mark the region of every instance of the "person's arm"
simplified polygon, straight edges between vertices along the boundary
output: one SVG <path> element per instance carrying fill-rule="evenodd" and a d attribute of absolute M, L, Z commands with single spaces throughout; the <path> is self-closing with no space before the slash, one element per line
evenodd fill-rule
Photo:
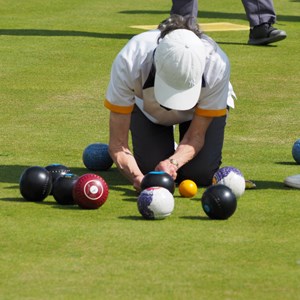
<path fill-rule="evenodd" d="M 140 170 L 133 155 L 130 150 L 128 143 L 129 131 L 130 126 L 131 114 L 122 114 L 110 112 L 110 128 L 109 147 L 109 151 L 110 155 L 117 167 L 124 176 L 130 180 L 136 190 L 140 191 L 140 183 L 144 176 Z"/>
<path fill-rule="evenodd" d="M 167 159 L 161 162 L 156 166 L 156 170 L 164 171 L 168 173 L 176 180 L 177 174 L 177 170 L 191 160 L 195 156 L 196 156 L 203 146 L 205 141 L 205 135 L 208 127 L 213 119 L 212 117 L 206 117 L 194 115 L 193 119 L 189 127 L 182 140 L 178 146 L 174 154 Z"/>

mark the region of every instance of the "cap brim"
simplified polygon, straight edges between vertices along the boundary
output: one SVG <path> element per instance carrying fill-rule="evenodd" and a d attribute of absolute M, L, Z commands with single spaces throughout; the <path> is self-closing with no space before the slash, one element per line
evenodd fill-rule
<path fill-rule="evenodd" d="M 154 94 L 156 99 L 159 104 L 170 109 L 179 110 L 187 110 L 191 109 L 195 106 L 199 99 L 202 83 L 200 80 L 198 84 L 187 90 L 183 90 L 175 89 L 167 84 L 161 79 L 156 72 L 155 78 L 154 87 Z"/>

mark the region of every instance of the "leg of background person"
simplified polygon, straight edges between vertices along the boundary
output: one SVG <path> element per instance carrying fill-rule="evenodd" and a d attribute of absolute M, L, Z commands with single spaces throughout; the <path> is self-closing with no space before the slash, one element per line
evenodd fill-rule
<path fill-rule="evenodd" d="M 183 16 L 192 16 L 196 18 L 197 18 L 198 14 L 198 0 L 172 0 L 171 14 L 175 14 Z"/>
<path fill-rule="evenodd" d="M 246 13 L 247 18 L 251 27 L 249 37 L 248 44 L 255 45 L 264 45 L 282 40 L 286 38 L 286 34 L 284 31 L 277 29 L 272 26 L 276 21 L 276 15 L 274 7 L 273 0 L 242 0 L 243 5 Z"/>
<path fill-rule="evenodd" d="M 200 186 L 209 186 L 212 182 L 212 178 L 214 174 L 219 168 L 221 164 L 222 156 L 222 151 L 224 138 L 224 134 L 226 122 L 226 116 L 220 117 L 214 119 L 208 129 L 206 135 L 205 140 L 205 144 L 201 151 L 189 162 L 178 170 L 178 177 L 177 181 L 180 182 L 185 179 L 189 179 L 192 180 Z M 186 122 L 179 125 L 179 129 L 180 133 L 180 140 L 188 128 L 191 122 Z"/>
<path fill-rule="evenodd" d="M 276 14 L 274 8 L 273 1 L 271 0 L 242 0 L 243 5 L 246 13 L 247 18 L 251 27 L 257 26 L 263 23 L 269 23 L 274 24 L 276 21 Z"/>
<path fill-rule="evenodd" d="M 171 156 L 174 152 L 174 133 L 173 126 L 164 126 L 155 124 L 148 119 L 141 111 L 136 105 L 131 118 L 131 126 L 130 128 L 131 132 L 133 149 L 133 153 L 138 165 L 144 175 L 145 174 L 153 170 L 159 162 Z"/>

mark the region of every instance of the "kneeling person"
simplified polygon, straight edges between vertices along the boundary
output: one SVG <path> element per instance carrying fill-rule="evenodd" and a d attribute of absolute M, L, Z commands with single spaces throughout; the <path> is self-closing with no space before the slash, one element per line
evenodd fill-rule
<path fill-rule="evenodd" d="M 190 179 L 203 186 L 211 184 L 212 177 L 221 164 L 223 142 L 226 122 L 227 108 L 234 105 L 233 100 L 234 94 L 230 81 L 230 64 L 226 55 L 213 40 L 201 32 L 195 19 L 173 15 L 160 24 L 157 29 L 142 33 L 132 38 L 119 53 L 113 62 L 110 81 L 106 95 L 105 105 L 110 111 L 110 129 L 109 148 L 110 154 L 117 167 L 132 183 L 136 190 L 140 190 L 140 185 L 145 173 L 155 170 L 164 171 L 171 175 L 178 183 L 185 179 Z M 174 147 L 174 125 L 179 126 L 179 146 Z M 133 151 L 129 148 L 129 130 L 131 134 Z"/>

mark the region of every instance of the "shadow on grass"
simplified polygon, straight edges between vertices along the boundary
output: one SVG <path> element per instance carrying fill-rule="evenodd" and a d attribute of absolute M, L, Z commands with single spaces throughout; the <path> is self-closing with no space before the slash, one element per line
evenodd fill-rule
<path fill-rule="evenodd" d="M 58 205 L 56 202 L 52 201 L 50 201 L 46 199 L 43 201 L 28 201 L 21 197 L 8 197 L 4 198 L 0 198 L 0 201 L 13 202 L 26 203 L 30 204 L 34 203 L 38 205 L 46 205 L 51 206 L 55 205 L 59 206 Z"/>
<path fill-rule="evenodd" d="M 286 161 L 278 161 L 280 162 L 276 162 L 275 164 L 282 165 L 296 165 L 294 166 L 300 165 L 295 162 L 289 161 L 288 162 Z"/>
<path fill-rule="evenodd" d="M 21 197 L 8 197 L 4 198 L 0 198 L 0 201 L 8 202 L 23 203 L 33 204 L 40 205 L 50 206 L 55 209 L 68 210 L 91 210 L 89 209 L 84 209 L 80 208 L 77 204 L 69 205 L 62 205 L 58 203 L 53 199 L 52 201 L 47 198 L 42 201 L 28 201 Z M 47 196 L 50 197 L 52 196 Z"/>
<path fill-rule="evenodd" d="M 98 175 L 104 178 L 109 183 L 110 187 L 124 185 L 129 185 L 128 181 L 120 174 L 118 170 L 114 167 L 106 171 L 92 171 L 83 167 L 81 168 L 69 166 L 68 167 L 73 174 L 80 176 L 87 173 L 93 173 Z M 16 185 L 7 187 L 5 188 L 18 188 L 19 180 L 22 174 L 25 170 L 32 166 L 26 165 L 0 165 L 0 182 L 7 183 L 11 183 Z"/>
<path fill-rule="evenodd" d="M 110 39 L 124 39 L 128 40 L 134 36 L 134 34 L 120 33 L 91 32 L 86 31 L 68 30 L 62 30 L 56 29 L 52 30 L 48 29 L 36 29 L 32 28 L 20 29 L 12 29 L 4 28 L 0 30 L 0 35 L 5 36 L 43 36 L 50 37 L 82 37 L 93 38 Z M 244 13 L 232 13 L 222 12 L 206 11 L 200 10 L 198 16 L 199 18 L 214 19 L 242 20 L 247 21 L 246 14 Z M 159 14 L 169 15 L 169 10 L 125 10 L 118 13 L 122 14 L 139 15 L 144 14 L 151 15 L 149 14 L 155 15 L 153 14 L 161 15 Z M 295 22 L 300 22 L 300 16 L 281 15 L 277 15 L 277 19 L 281 22 L 282 21 Z M 299 0 L 291 0 L 291 2 L 299 2 Z M 280 24 L 280 26 L 284 26 L 284 24 Z M 164 19 L 163 17 L 161 21 Z"/>
<path fill-rule="evenodd" d="M 5 189 L 11 189 L 11 190 L 15 189 L 19 189 L 19 186 L 17 185 L 11 185 L 13 186 L 9 186 L 2 188 Z"/>
<path fill-rule="evenodd" d="M 8 197 L 6 198 L 0 198 L 0 201 L 8 202 L 21 203 L 33 204 L 46 206 L 50 206 L 55 209 L 68 210 L 76 210 L 80 211 L 84 210 L 82 209 L 77 205 L 76 204 L 72 205 L 61 205 L 54 201 L 49 201 L 46 199 L 43 201 L 37 201 L 39 202 L 32 201 L 28 201 L 20 197 L 20 198 L 13 197 L 9 198 Z"/>
<path fill-rule="evenodd" d="M 262 190 L 266 189 L 275 190 L 283 190 L 288 189 L 284 184 L 282 180 L 282 182 L 274 181 L 255 180 L 254 180 L 252 181 L 256 184 L 256 188 L 254 189 L 247 189 L 247 193 L 248 191 L 252 191 L 254 192 L 257 190 Z"/>
<path fill-rule="evenodd" d="M 142 217 L 142 216 L 133 215 L 131 216 L 120 216 L 117 218 L 121 219 L 135 221 L 150 221 L 152 220 L 147 220 Z"/>
<path fill-rule="evenodd" d="M 209 218 L 210 217 L 202 216 L 182 216 L 178 218 L 182 219 L 195 220 L 200 221 L 198 220 L 207 221 L 216 221 Z M 119 216 L 118 218 L 120 219 L 138 221 L 153 221 L 155 220 L 148 220 L 144 218 L 141 216 Z M 157 220 L 154 221 L 163 221 L 165 219 L 157 219 Z"/>
<path fill-rule="evenodd" d="M 107 183 L 111 191 L 116 191 L 121 193 L 122 199 L 124 201 L 136 201 L 137 195 L 136 191 L 132 188 L 130 184 L 119 172 L 115 166 L 108 170 L 99 172 L 97 171 L 91 171 L 85 168 L 81 168 L 69 166 L 70 172 L 79 176 L 87 173 L 91 173 L 96 174 L 102 177 Z M 25 165 L 0 165 L 0 183 L 8 183 L 13 185 L 3 187 L 3 189 L 19 189 L 19 181 L 22 173 L 31 166 Z M 5 198 L 0 200 L 21 201 L 16 198 Z M 46 203 L 46 201 L 42 201 L 41 203 Z"/>
<path fill-rule="evenodd" d="M 59 30 L 37 29 L 0 29 L 0 35 L 13 36 L 40 36 L 63 37 L 84 37 L 91 38 L 114 39 L 125 39 L 127 40 L 133 37 L 134 34 L 118 33 L 108 33 L 79 31 L 67 30 Z"/>
<path fill-rule="evenodd" d="M 8 202 L 16 202 L 25 203 L 29 203 L 31 202 L 27 201 L 24 199 L 20 197 L 21 198 L 13 197 L 7 197 L 5 198 L 0 198 L 1 201 Z"/>
<path fill-rule="evenodd" d="M 97 33 L 93 33 L 77 31 L 70 31 L 54 30 L 32 29 L 0 29 L 0 36 L 6 35 L 7 36 L 57 36 L 55 37 L 62 36 L 72 36 L 77 37 L 77 36 L 97 38 L 123 39 L 128 40 L 132 38 L 136 34 L 113 34 Z M 224 42 L 216 40 L 217 44 L 230 45 L 239 45 L 250 46 L 244 42 L 240 43 L 236 42 Z M 259 47 L 277 47 L 277 45 L 265 45 Z"/>
<path fill-rule="evenodd" d="M 252 45 L 247 44 L 249 43 L 243 42 L 224 42 L 216 40 L 215 40 L 218 44 L 223 45 L 237 45 L 253 47 L 257 47 L 258 46 Z M 269 44 L 267 45 L 261 45 L 258 47 L 262 48 L 274 48 L 279 47 L 275 44 Z"/>
<path fill-rule="evenodd" d="M 98 172 L 87 170 L 89 169 L 83 168 L 73 167 L 69 166 L 71 172 L 79 176 L 88 173 L 93 173 L 101 176 L 108 183 L 110 191 L 114 191 L 119 193 L 123 201 L 136 202 L 138 195 L 135 190 L 131 187 L 130 183 L 125 179 L 115 167 L 113 167 L 107 171 Z M 19 181 L 20 177 L 24 170 L 30 166 L 24 165 L 2 165 L 0 168 L 0 182 L 13 184 L 11 186 L 7 186 L 2 189 L 19 189 Z M 282 183 L 284 182 L 262 180 L 257 180 L 253 180 L 256 185 L 256 189 L 246 191 L 254 192 L 257 190 L 288 190 L 289 188 Z M 52 201 L 47 201 L 47 197 L 44 201 L 40 202 L 36 202 L 37 204 L 48 205 L 55 205 L 60 209 L 78 209 L 77 207 L 56 205 L 57 203 Z M 5 201 L 24 202 L 28 202 L 20 197 L 8 198 L 0 198 L 0 200 Z M 277 164 L 286 164 L 290 165 L 295 164 L 290 162 L 277 162 Z M 111 198 L 113 201 L 113 194 L 111 194 Z M 198 201 L 198 199 L 192 199 Z"/>
<path fill-rule="evenodd" d="M 243 20 L 247 21 L 246 14 L 244 13 L 233 13 L 225 12 L 209 11 L 205 11 L 200 8 L 202 7 L 199 7 L 198 18 L 217 19 L 241 20 Z M 121 14 L 129 14 L 133 15 L 144 14 L 149 14 L 153 15 L 160 14 L 164 14 L 169 15 L 170 11 L 166 10 L 126 10 L 118 12 Z M 300 21 L 300 17 L 298 16 L 282 15 L 277 15 L 277 19 L 280 21 L 298 22 Z M 299 2 L 299 0 L 291 0 L 291 2 Z M 242 5 L 241 3 L 241 8 L 243 9 Z"/>
<path fill-rule="evenodd" d="M 154 15 L 165 14 L 167 15 L 171 12 L 168 10 L 122 10 L 124 11 L 119 11 L 118 13 L 122 14 L 139 15 L 139 14 Z"/>
<path fill-rule="evenodd" d="M 183 216 L 179 217 L 182 219 L 195 220 L 200 221 L 198 220 L 207 221 L 216 221 L 214 220 L 213 220 L 206 216 Z"/>
<path fill-rule="evenodd" d="M 80 206 L 73 204 L 75 205 L 60 205 L 56 203 L 55 204 L 54 202 L 52 207 L 55 209 L 66 210 L 75 210 L 82 211 L 85 210 L 79 207 Z M 87 209 L 86 210 L 87 212 Z"/>
<path fill-rule="evenodd" d="M 121 219 L 133 221 L 137 221 L 152 222 L 159 222 L 164 221 L 169 218 L 167 217 L 163 219 L 146 219 L 142 216 L 141 215 L 139 216 L 133 215 L 135 216 L 120 216 L 117 218 Z"/>

